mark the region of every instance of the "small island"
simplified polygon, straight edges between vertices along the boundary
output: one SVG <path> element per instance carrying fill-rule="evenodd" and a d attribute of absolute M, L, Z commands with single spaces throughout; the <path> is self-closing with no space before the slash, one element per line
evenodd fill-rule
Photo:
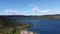
<path fill-rule="evenodd" d="M 3 16 L 0 16 L 0 34 L 20 34 L 20 31 L 33 26 L 33 24 L 31 23 L 27 23 L 17 22 L 15 19 Z"/>

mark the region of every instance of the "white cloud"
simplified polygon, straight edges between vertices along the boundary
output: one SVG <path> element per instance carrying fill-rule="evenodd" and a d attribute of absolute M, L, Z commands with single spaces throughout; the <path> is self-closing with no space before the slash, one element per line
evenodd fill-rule
<path fill-rule="evenodd" d="M 60 9 L 59 11 L 51 10 L 45 10 L 40 12 L 42 13 L 40 14 L 45 15 L 49 15 L 56 14 L 60 14 Z"/>
<path fill-rule="evenodd" d="M 31 9 L 33 10 L 31 11 L 35 12 L 39 12 L 40 10 L 37 8 L 35 7 Z"/>
<path fill-rule="evenodd" d="M 60 14 L 60 10 L 41 10 L 37 7 L 39 6 L 33 6 L 32 11 L 34 13 L 40 15 L 47 15 L 56 14 Z"/>
<path fill-rule="evenodd" d="M 24 14 L 19 11 L 10 10 L 6 10 L 2 12 L 1 15 L 19 15 Z"/>
<path fill-rule="evenodd" d="M 4 12 L 0 13 L 0 15 L 47 15 L 56 14 L 60 14 L 60 9 L 59 11 L 49 10 L 40 10 L 37 8 L 32 8 L 32 12 L 31 13 L 29 12 L 21 11 L 23 12 L 19 11 L 9 10 L 5 10 Z"/>
<path fill-rule="evenodd" d="M 50 10 L 43 10 L 39 13 L 45 15 L 50 13 Z"/>
<path fill-rule="evenodd" d="M 60 10 L 41 10 L 37 7 L 39 6 L 34 6 L 31 4 L 27 5 L 30 7 L 32 7 L 32 9 L 29 13 L 29 11 L 20 11 L 10 10 L 6 10 L 0 13 L 0 15 L 47 15 L 56 14 L 60 14 Z"/>
<path fill-rule="evenodd" d="M 20 11 L 8 10 L 9 9 L 5 10 L 4 11 L 0 13 L 0 15 L 37 15 L 32 13 L 31 13 L 27 11 L 28 12 L 24 11 Z"/>

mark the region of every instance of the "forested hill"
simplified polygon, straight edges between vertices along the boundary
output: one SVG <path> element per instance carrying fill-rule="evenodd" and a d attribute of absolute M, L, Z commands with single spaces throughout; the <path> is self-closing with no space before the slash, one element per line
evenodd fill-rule
<path fill-rule="evenodd" d="M 20 33 L 20 30 L 25 29 L 29 27 L 32 27 L 34 25 L 31 23 L 23 22 L 19 22 L 15 20 L 17 19 L 11 18 L 13 16 L 5 16 L 1 15 L 0 18 L 0 33 L 3 34 L 16 34 Z"/>
<path fill-rule="evenodd" d="M 41 18 L 39 19 L 46 20 L 60 20 L 60 15 L 44 15 L 39 17 Z"/>
<path fill-rule="evenodd" d="M 16 19 L 35 19 L 46 20 L 60 20 L 60 14 L 55 14 L 57 15 L 44 15 L 40 16 L 34 15 L 36 16 L 30 15 L 31 16 L 19 15 L 0 15 L 0 16 L 9 17 Z"/>

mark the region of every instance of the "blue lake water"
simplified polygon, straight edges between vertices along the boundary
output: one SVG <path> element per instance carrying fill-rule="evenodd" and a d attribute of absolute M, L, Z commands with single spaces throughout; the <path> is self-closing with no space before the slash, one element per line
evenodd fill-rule
<path fill-rule="evenodd" d="M 24 22 L 32 23 L 34 26 L 30 28 L 27 29 L 34 32 L 37 32 L 39 34 L 60 34 L 60 20 L 19 20 L 17 21 Z"/>

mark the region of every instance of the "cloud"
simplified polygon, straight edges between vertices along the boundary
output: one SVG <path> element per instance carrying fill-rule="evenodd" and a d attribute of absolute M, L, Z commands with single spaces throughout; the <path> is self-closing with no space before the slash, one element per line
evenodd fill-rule
<path fill-rule="evenodd" d="M 34 12 L 38 12 L 39 10 L 39 9 L 36 5 L 30 4 L 29 4 L 26 6 L 32 7 L 32 11 Z"/>
<path fill-rule="evenodd" d="M 59 11 L 57 10 L 58 11 L 54 10 L 44 10 L 43 12 L 42 10 L 40 14 L 45 15 L 49 15 L 56 14 L 60 14 L 60 9 Z"/>
<path fill-rule="evenodd" d="M 12 10 L 6 9 L 8 10 L 4 10 L 4 11 L 0 13 L 0 15 L 37 15 L 32 13 L 31 13 L 27 11 L 28 12 L 24 11 L 18 11 Z"/>
<path fill-rule="evenodd" d="M 32 7 L 31 10 L 32 11 L 21 11 L 9 10 L 10 9 L 4 10 L 4 11 L 0 13 L 0 15 L 49 15 L 56 14 L 60 14 L 60 10 L 40 10 L 40 8 L 38 8 L 38 6 L 30 4 L 27 6 Z"/>
<path fill-rule="evenodd" d="M 22 11 L 18 11 L 10 10 L 6 10 L 0 13 L 0 15 L 47 15 L 56 14 L 60 14 L 60 10 L 58 11 L 59 10 L 54 11 L 56 10 L 40 10 L 37 8 L 32 8 L 32 11 L 30 12 Z"/>
<path fill-rule="evenodd" d="M 39 6 L 34 5 L 32 9 L 32 11 L 34 14 L 43 15 L 47 15 L 56 14 L 60 14 L 60 10 L 41 10 L 37 7 Z"/>
<path fill-rule="evenodd" d="M 41 9 L 40 14 L 45 15 L 50 13 L 50 10 L 42 10 Z"/>
<path fill-rule="evenodd" d="M 23 14 L 23 13 L 19 11 L 10 10 L 6 10 L 2 12 L 1 11 L 0 15 L 19 15 Z"/>
<path fill-rule="evenodd" d="M 5 14 L 17 15 L 22 14 L 23 14 L 23 13 L 19 11 L 9 10 L 5 10 Z"/>
<path fill-rule="evenodd" d="M 31 9 L 33 10 L 31 11 L 35 12 L 39 12 L 40 10 L 37 8 L 35 7 Z"/>

